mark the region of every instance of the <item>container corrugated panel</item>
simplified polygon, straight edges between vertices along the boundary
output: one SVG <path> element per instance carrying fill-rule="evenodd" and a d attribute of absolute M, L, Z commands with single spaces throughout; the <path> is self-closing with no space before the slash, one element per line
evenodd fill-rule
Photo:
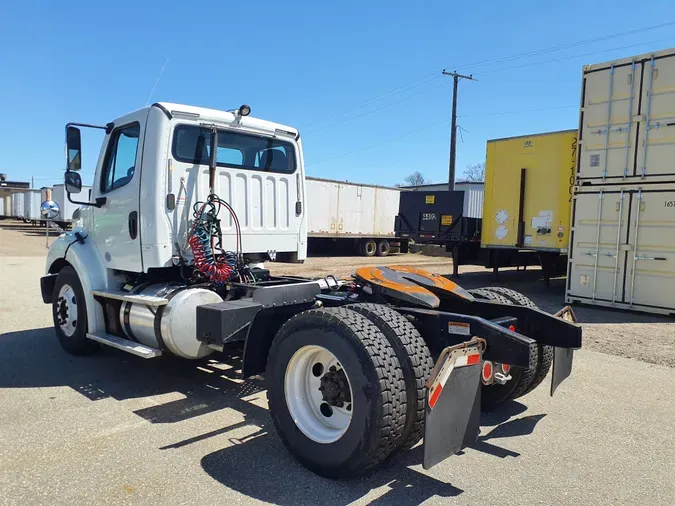
<path fill-rule="evenodd" d="M 653 184 L 637 185 L 625 184 L 621 185 L 590 185 L 577 188 L 574 199 L 573 214 L 574 231 L 571 238 L 566 301 L 666 314 L 675 313 L 675 212 L 675 184 Z"/>
<path fill-rule="evenodd" d="M 484 191 L 481 189 L 466 189 L 464 193 L 463 216 L 469 218 L 482 218 L 483 214 Z"/>
<path fill-rule="evenodd" d="M 22 191 L 18 193 L 12 193 L 12 216 L 16 218 L 23 218 L 24 202 L 24 195 Z"/>
<path fill-rule="evenodd" d="M 40 211 L 41 199 L 41 191 L 36 189 L 24 192 L 24 212 L 23 217 L 27 220 L 37 220 L 41 219 Z"/>
<path fill-rule="evenodd" d="M 11 210 L 12 202 L 12 197 L 10 196 L 5 196 L 4 199 L 4 208 L 3 212 L 5 217 L 11 217 L 12 215 L 12 208 Z"/>
<path fill-rule="evenodd" d="M 306 187 L 308 202 L 308 235 L 316 237 L 394 237 L 394 221 L 399 209 L 400 190 L 381 186 L 366 185 L 315 178 L 306 178 Z"/>
<path fill-rule="evenodd" d="M 487 142 L 485 200 L 483 210 L 481 245 L 489 247 L 522 248 L 566 252 L 569 236 L 570 209 L 576 164 L 577 130 L 568 130 L 512 138 L 492 140 Z M 521 192 L 523 205 L 521 211 Z"/>
<path fill-rule="evenodd" d="M 0 216 L 4 216 L 6 214 L 4 213 L 5 207 L 5 200 L 4 198 L 0 198 Z"/>
<path fill-rule="evenodd" d="M 675 48 L 609 62 L 584 66 L 582 81 L 582 100 L 580 116 L 580 152 L 577 178 L 581 181 L 589 181 L 595 184 L 629 181 L 675 182 L 675 67 Z"/>

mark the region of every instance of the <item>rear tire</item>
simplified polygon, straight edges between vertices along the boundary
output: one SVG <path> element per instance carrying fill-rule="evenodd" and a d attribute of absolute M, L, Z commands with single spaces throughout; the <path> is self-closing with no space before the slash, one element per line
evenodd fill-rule
<path fill-rule="evenodd" d="M 419 332 L 409 320 L 393 309 L 384 305 L 368 303 L 363 303 L 346 306 L 363 315 L 376 325 L 382 332 L 395 352 L 402 369 L 406 388 L 406 399 L 407 409 L 405 426 L 400 443 L 401 447 L 407 449 L 413 447 L 422 437 L 424 433 L 425 403 L 427 393 L 426 382 L 430 376 L 434 364 L 429 349 Z"/>
<path fill-rule="evenodd" d="M 390 244 L 388 240 L 380 240 L 377 244 L 377 253 L 376 251 L 377 256 L 384 257 L 388 256 L 390 252 Z"/>
<path fill-rule="evenodd" d="M 515 399 L 533 381 L 537 367 L 537 358 L 536 356 L 531 359 L 528 369 L 512 366 L 510 373 L 512 379 L 504 384 L 481 385 L 481 411 L 487 411 L 494 410 L 502 404 L 508 401 Z M 503 304 L 514 305 L 511 300 L 498 293 L 492 291 L 488 288 L 483 288 L 468 290 L 476 298 L 482 300 L 492 300 Z"/>
<path fill-rule="evenodd" d="M 305 311 L 289 319 L 279 330 L 270 349 L 267 366 L 268 397 L 271 416 L 278 433 L 292 455 L 304 466 L 316 474 L 332 478 L 346 478 L 363 474 L 377 465 L 395 451 L 397 442 L 401 439 L 406 421 L 406 396 L 402 370 L 395 353 L 385 336 L 371 321 L 355 311 L 345 308 L 330 308 Z M 312 388 L 301 404 L 293 394 L 293 377 L 298 373 L 293 363 L 308 349 L 320 348 L 335 358 L 331 367 L 337 366 L 337 373 L 344 371 L 343 379 L 332 383 L 332 387 L 320 392 L 318 402 Z M 342 414 L 348 413 L 350 422 L 334 437 L 324 437 L 328 432 L 320 426 L 332 424 L 333 409 L 339 409 Z M 309 360 L 310 372 L 322 383 L 335 381 L 335 371 L 330 379 L 322 363 Z M 343 396 L 337 403 L 334 397 L 327 397 L 327 393 L 346 395 L 344 377 L 349 388 L 349 404 Z M 297 411 L 314 412 L 315 417 L 308 424 Z M 311 406 L 313 396 L 319 408 Z M 306 384 L 314 381 L 310 376 Z"/>
<path fill-rule="evenodd" d="M 59 273 L 55 282 L 52 300 L 52 310 L 54 326 L 58 340 L 65 351 L 74 355 L 90 355 L 98 349 L 98 344 L 86 337 L 88 326 L 86 304 L 83 290 L 78 275 L 72 267 L 66 266 Z"/>
<path fill-rule="evenodd" d="M 554 349 L 552 346 L 544 345 L 537 343 L 538 353 L 538 359 L 536 371 L 532 382 L 521 392 L 514 392 L 514 399 L 523 396 L 537 388 L 544 380 L 548 374 L 552 364 L 554 355 Z M 528 307 L 537 308 L 536 304 L 529 298 L 521 293 L 514 290 L 502 287 L 489 287 L 484 289 L 496 292 L 505 297 L 511 300 L 514 304 Z"/>
<path fill-rule="evenodd" d="M 377 246 L 376 242 L 372 239 L 362 239 L 359 243 L 358 249 L 361 256 L 371 257 L 376 255 L 377 250 Z"/>

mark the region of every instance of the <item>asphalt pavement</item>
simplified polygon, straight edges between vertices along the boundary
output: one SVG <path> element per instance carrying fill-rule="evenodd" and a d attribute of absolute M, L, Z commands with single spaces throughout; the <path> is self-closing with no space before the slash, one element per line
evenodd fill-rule
<path fill-rule="evenodd" d="M 484 416 L 478 443 L 428 471 L 422 470 L 420 446 L 397 456 L 375 472 L 357 480 L 333 481 L 314 476 L 295 462 L 282 445 L 271 424 L 262 379 L 237 380 L 238 360 L 190 362 L 167 358 L 146 361 L 108 348 L 89 358 L 71 357 L 60 349 L 51 326 L 50 308 L 41 303 L 38 281 L 43 269 L 43 258 L 2 257 L 0 265 L 0 504 L 206 504 L 379 504 L 675 504 L 675 368 L 584 350 L 576 352 L 573 373 L 551 399 L 543 386 L 499 412 Z"/>

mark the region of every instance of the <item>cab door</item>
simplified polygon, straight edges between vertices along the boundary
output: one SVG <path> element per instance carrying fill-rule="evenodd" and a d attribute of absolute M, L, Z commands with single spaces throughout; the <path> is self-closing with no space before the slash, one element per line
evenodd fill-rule
<path fill-rule="evenodd" d="M 116 122 L 113 129 L 106 137 L 105 147 L 100 156 L 94 185 L 92 189 L 92 199 L 105 198 L 105 203 L 99 208 L 94 208 L 93 230 L 89 231 L 107 268 L 133 272 L 143 272 L 141 249 L 140 210 L 140 178 L 144 131 L 147 115 L 147 109 L 124 116 Z"/>

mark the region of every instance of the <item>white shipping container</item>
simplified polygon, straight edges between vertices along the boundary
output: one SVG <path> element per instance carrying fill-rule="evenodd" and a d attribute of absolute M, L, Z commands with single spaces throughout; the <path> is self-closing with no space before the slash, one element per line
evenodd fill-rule
<path fill-rule="evenodd" d="M 63 184 L 54 185 L 52 192 L 52 200 L 59 205 L 60 212 L 58 217 L 53 221 L 69 222 L 73 221 L 73 213 L 81 206 L 73 203 L 69 200 Z M 73 199 L 79 201 L 88 202 L 90 199 L 90 194 L 91 186 L 83 186 L 80 193 L 73 195 Z"/>
<path fill-rule="evenodd" d="M 577 175 L 578 182 L 588 181 L 594 184 L 629 181 L 675 182 L 675 67 L 675 48 L 599 64 L 587 65 L 583 69 L 579 138 L 579 153 Z"/>
<path fill-rule="evenodd" d="M 395 188 L 344 182 L 308 177 L 306 181 L 308 228 L 308 237 L 330 237 L 334 238 L 349 237 L 355 238 L 360 237 L 376 238 L 381 237 L 393 238 L 395 234 L 394 227 L 395 218 L 399 211 L 400 190 Z"/>
<path fill-rule="evenodd" d="M 32 189 L 24 192 L 24 211 L 23 218 L 26 220 L 30 220 L 32 221 L 41 219 L 40 209 L 41 203 L 41 191 L 37 189 Z"/>
<path fill-rule="evenodd" d="M 573 200 L 573 228 L 571 236 L 566 300 L 569 304 L 575 302 L 664 314 L 675 314 L 675 208 L 675 184 L 656 184 L 634 185 L 626 184 L 597 186 L 593 185 L 578 187 Z"/>
<path fill-rule="evenodd" d="M 12 213 L 12 217 L 17 218 L 23 218 L 24 201 L 24 197 L 23 192 L 12 193 L 12 207 L 11 205 Z"/>
<path fill-rule="evenodd" d="M 482 218 L 483 214 L 484 188 L 479 189 L 468 189 L 464 190 L 463 216 L 469 218 Z"/>

